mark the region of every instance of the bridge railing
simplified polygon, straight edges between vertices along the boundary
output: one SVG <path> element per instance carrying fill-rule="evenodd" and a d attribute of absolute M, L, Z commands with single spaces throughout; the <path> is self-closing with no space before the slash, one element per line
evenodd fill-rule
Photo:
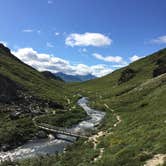
<path fill-rule="evenodd" d="M 33 121 L 34 125 L 37 127 L 48 130 L 53 130 L 59 133 L 65 134 L 78 137 L 82 137 L 87 138 L 87 136 L 82 135 L 78 133 L 71 132 L 70 129 L 68 129 L 66 128 L 53 126 L 45 123 L 38 123 L 36 122 L 36 118 L 34 118 Z"/>
<path fill-rule="evenodd" d="M 63 131 L 70 132 L 69 129 L 60 127 L 53 126 L 48 124 L 43 123 L 39 124 L 44 127 L 46 127 L 52 129 L 59 130 Z"/>

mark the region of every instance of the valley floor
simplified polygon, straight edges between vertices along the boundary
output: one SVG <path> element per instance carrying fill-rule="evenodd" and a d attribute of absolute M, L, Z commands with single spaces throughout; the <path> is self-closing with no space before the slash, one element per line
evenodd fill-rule
<path fill-rule="evenodd" d="M 127 67 L 118 70 L 105 77 L 78 84 L 69 84 L 68 87 L 74 94 L 81 94 L 88 97 L 91 101 L 90 106 L 95 109 L 105 111 L 106 115 L 100 126 L 98 128 L 98 132 L 93 134 L 89 139 L 80 138 L 76 143 L 71 146 L 67 147 L 64 153 L 53 155 L 44 156 L 23 160 L 17 161 L 13 163 L 3 163 L 2 166 L 7 166 L 10 164 L 22 166 L 157 166 L 159 165 L 166 166 L 166 162 L 165 158 L 166 152 L 166 87 L 166 72 L 164 75 L 166 60 L 166 48 L 148 57 L 142 59 L 131 64 Z M 47 118 L 52 122 L 51 117 Z"/>

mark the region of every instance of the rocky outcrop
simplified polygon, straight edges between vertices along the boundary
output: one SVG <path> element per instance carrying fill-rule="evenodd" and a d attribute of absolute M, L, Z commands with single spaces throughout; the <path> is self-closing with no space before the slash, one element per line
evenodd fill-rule
<path fill-rule="evenodd" d="M 18 90 L 22 89 L 13 81 L 6 77 L 1 74 L 0 75 L 0 102 L 2 102 L 7 103 L 12 101 L 18 99 Z"/>
<path fill-rule="evenodd" d="M 156 64 L 157 66 L 153 71 L 153 77 L 159 76 L 160 75 L 166 73 L 166 56 L 162 57 L 161 57 L 157 60 Z"/>
<path fill-rule="evenodd" d="M 128 69 L 123 70 L 120 77 L 118 81 L 118 84 L 120 84 L 124 83 L 128 81 L 134 77 L 136 73 L 136 71 L 130 68 L 126 68 Z"/>
<path fill-rule="evenodd" d="M 33 108 L 33 105 L 36 106 L 43 108 L 48 107 L 46 108 L 51 108 L 55 109 L 59 108 L 57 109 L 64 109 L 63 105 L 60 104 L 55 101 L 50 100 L 46 100 L 33 96 L 29 96 L 27 95 L 23 98 L 26 98 L 26 102 L 28 102 L 30 106 L 31 105 Z M 35 109 L 37 109 L 36 107 Z"/>
<path fill-rule="evenodd" d="M 165 65 L 161 66 L 158 66 L 153 72 L 153 77 L 156 77 L 162 74 L 166 73 L 166 65 L 164 66 Z"/>

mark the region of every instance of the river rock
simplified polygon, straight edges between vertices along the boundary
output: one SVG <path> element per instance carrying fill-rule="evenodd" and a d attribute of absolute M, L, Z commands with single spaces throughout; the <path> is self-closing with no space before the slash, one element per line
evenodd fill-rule
<path fill-rule="evenodd" d="M 6 77 L 1 74 L 0 75 L 0 93 L 1 91 L 0 96 L 0 102 L 5 103 L 11 102 L 12 101 L 18 99 L 18 95 L 17 91 L 18 91 L 20 87 L 13 81 L 10 79 Z"/>
<path fill-rule="evenodd" d="M 37 138 L 42 139 L 47 138 L 47 133 L 45 131 L 41 130 L 37 132 L 36 135 Z"/>
<path fill-rule="evenodd" d="M 5 144 L 1 146 L 1 150 L 5 152 L 11 149 L 11 146 L 9 144 Z"/>
<path fill-rule="evenodd" d="M 18 119 L 21 114 L 21 112 L 16 111 L 11 113 L 10 114 L 9 116 L 11 120 L 15 120 Z"/>

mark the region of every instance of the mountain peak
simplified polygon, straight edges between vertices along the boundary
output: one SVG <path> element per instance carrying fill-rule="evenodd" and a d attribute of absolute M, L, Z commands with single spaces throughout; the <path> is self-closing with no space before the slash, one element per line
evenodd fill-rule
<path fill-rule="evenodd" d="M 66 82 L 80 82 L 89 80 L 97 78 L 95 76 L 91 74 L 83 75 L 72 75 L 66 74 L 62 72 L 59 72 L 54 74 L 59 77 Z"/>
<path fill-rule="evenodd" d="M 0 44 L 0 51 L 2 51 L 6 53 L 11 54 L 11 52 L 9 48 L 5 46 L 1 43 Z"/>

